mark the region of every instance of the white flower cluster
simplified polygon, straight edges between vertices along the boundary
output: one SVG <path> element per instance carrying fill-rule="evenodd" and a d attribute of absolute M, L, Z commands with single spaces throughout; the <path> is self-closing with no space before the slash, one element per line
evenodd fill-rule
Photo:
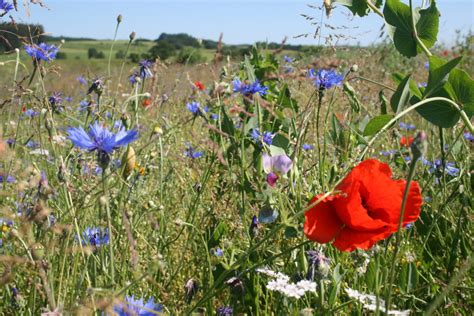
<path fill-rule="evenodd" d="M 275 272 L 271 270 L 265 268 L 255 270 L 260 273 L 264 274 L 272 278 L 268 283 L 266 287 L 270 290 L 279 292 L 288 297 L 298 299 L 304 296 L 306 292 L 316 292 L 316 283 L 311 281 L 306 280 L 302 280 L 296 283 L 297 284 L 290 282 L 289 276 L 279 272 Z"/>
<path fill-rule="evenodd" d="M 365 294 L 361 293 L 356 290 L 347 287 L 346 292 L 349 297 L 353 298 L 360 302 L 363 306 L 363 308 L 374 312 L 377 308 L 377 301 L 376 296 L 369 294 Z M 385 307 L 385 302 L 383 299 L 379 299 L 379 311 L 386 313 L 389 315 L 403 316 L 407 316 L 410 314 L 410 310 L 401 311 L 393 310 L 389 310 L 387 313 Z"/>

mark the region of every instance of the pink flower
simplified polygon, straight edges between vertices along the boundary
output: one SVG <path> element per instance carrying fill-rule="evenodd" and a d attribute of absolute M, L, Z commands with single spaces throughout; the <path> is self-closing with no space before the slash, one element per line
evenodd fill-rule
<path fill-rule="evenodd" d="M 292 160 L 287 156 L 285 154 L 272 157 L 267 154 L 263 154 L 262 159 L 264 171 L 267 173 L 267 179 L 266 177 L 267 182 L 270 186 L 274 187 L 280 175 L 284 175 L 290 171 L 292 167 Z"/>

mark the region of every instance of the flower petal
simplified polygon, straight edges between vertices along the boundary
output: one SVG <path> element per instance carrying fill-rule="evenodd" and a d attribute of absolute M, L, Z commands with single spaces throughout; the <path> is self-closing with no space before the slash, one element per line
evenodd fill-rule
<path fill-rule="evenodd" d="M 286 174 L 292 167 L 292 161 L 288 156 L 284 155 L 277 155 L 279 156 L 272 157 L 273 164 L 273 168 L 277 171 L 278 171 L 282 174 Z"/>
<path fill-rule="evenodd" d="M 332 201 L 339 197 L 330 196 L 320 202 L 305 213 L 305 219 L 304 232 L 308 239 L 324 243 L 330 242 L 332 240 L 337 236 L 343 226 L 342 222 L 338 217 L 334 209 L 333 208 Z M 323 195 L 318 195 L 311 200 L 310 204 L 314 203 Z"/>
<path fill-rule="evenodd" d="M 271 158 L 268 154 L 264 153 L 262 156 L 262 160 L 263 168 L 266 174 L 272 172 L 273 167 L 273 163 L 272 156 Z"/>
<path fill-rule="evenodd" d="M 368 232 L 364 232 L 359 230 L 355 230 L 351 228 L 346 226 L 340 233 L 336 238 L 336 239 L 332 245 L 342 251 L 352 251 L 356 249 L 360 249 L 367 250 L 371 248 L 377 241 L 382 240 L 388 237 L 396 230 L 393 226 L 388 229 L 382 229 Z"/>

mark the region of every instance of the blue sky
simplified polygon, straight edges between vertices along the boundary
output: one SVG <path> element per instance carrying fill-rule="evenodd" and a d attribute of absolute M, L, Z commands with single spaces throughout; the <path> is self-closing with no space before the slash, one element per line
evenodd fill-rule
<path fill-rule="evenodd" d="M 122 14 L 123 18 L 118 37 L 124 39 L 134 30 L 138 37 L 156 39 L 161 32 L 172 33 L 184 32 L 199 38 L 217 39 L 221 31 L 224 33 L 224 42 L 232 44 L 251 43 L 258 41 L 271 41 L 280 42 L 286 35 L 290 44 L 317 44 L 318 40 L 311 37 L 294 38 L 295 36 L 306 33 L 313 33 L 315 28 L 300 15 L 303 14 L 314 16 L 318 22 L 321 18 L 320 11 L 310 8 L 307 4 L 320 5 L 323 1 L 287 0 L 156 0 L 43 0 L 49 9 L 32 6 L 29 18 L 24 14 L 15 17 L 24 22 L 43 24 L 47 32 L 57 36 L 90 37 L 100 39 L 112 38 L 115 27 L 115 21 L 118 14 Z M 324 22 L 336 27 L 346 27 L 343 31 L 332 31 L 327 28 L 323 28 L 323 34 L 343 34 L 351 39 L 342 39 L 341 43 L 368 45 L 378 38 L 381 21 L 379 17 L 373 14 L 366 18 L 350 17 L 349 11 L 341 7 L 336 10 L 328 21 L 324 15 Z M 456 29 L 466 33 L 473 29 L 474 13 L 474 0 L 437 0 L 438 6 L 442 14 L 440 23 L 439 40 L 449 45 L 454 43 Z M 415 0 L 419 4 L 421 0 Z"/>

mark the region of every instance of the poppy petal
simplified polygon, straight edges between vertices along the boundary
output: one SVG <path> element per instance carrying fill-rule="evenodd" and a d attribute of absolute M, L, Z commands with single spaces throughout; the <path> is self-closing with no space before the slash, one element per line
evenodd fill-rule
<path fill-rule="evenodd" d="M 387 225 L 387 223 L 370 215 L 363 202 L 360 192 L 359 193 L 361 184 L 359 180 L 360 176 L 359 170 L 354 169 L 344 180 L 338 188 L 345 193 L 340 199 L 334 201 L 333 204 L 338 216 L 344 224 L 354 229 L 365 231 L 377 230 Z"/>
<path fill-rule="evenodd" d="M 333 246 L 342 251 L 347 251 L 349 252 L 358 249 L 368 250 L 378 241 L 386 238 L 394 232 L 395 228 L 391 226 L 391 229 L 382 229 L 370 232 L 364 232 L 359 230 L 355 230 L 349 227 L 345 227 L 336 238 L 333 244 Z"/>
<path fill-rule="evenodd" d="M 413 222 L 417 220 L 420 214 L 423 201 L 419 184 L 415 181 L 413 181 L 410 186 L 410 188 L 407 199 L 404 216 L 403 223 L 404 226 L 409 223 Z M 406 180 L 399 180 L 395 182 L 399 187 L 399 188 L 403 195 L 405 188 L 406 184 Z M 399 220 L 399 212 L 397 215 L 397 225 Z"/>
<path fill-rule="evenodd" d="M 338 217 L 332 205 L 332 201 L 338 197 L 328 197 L 309 209 L 305 214 L 306 221 L 304 227 L 304 232 L 308 239 L 323 243 L 329 242 L 335 238 L 343 226 L 342 222 Z M 311 200 L 310 204 L 314 203 L 323 195 L 318 195 Z"/>

